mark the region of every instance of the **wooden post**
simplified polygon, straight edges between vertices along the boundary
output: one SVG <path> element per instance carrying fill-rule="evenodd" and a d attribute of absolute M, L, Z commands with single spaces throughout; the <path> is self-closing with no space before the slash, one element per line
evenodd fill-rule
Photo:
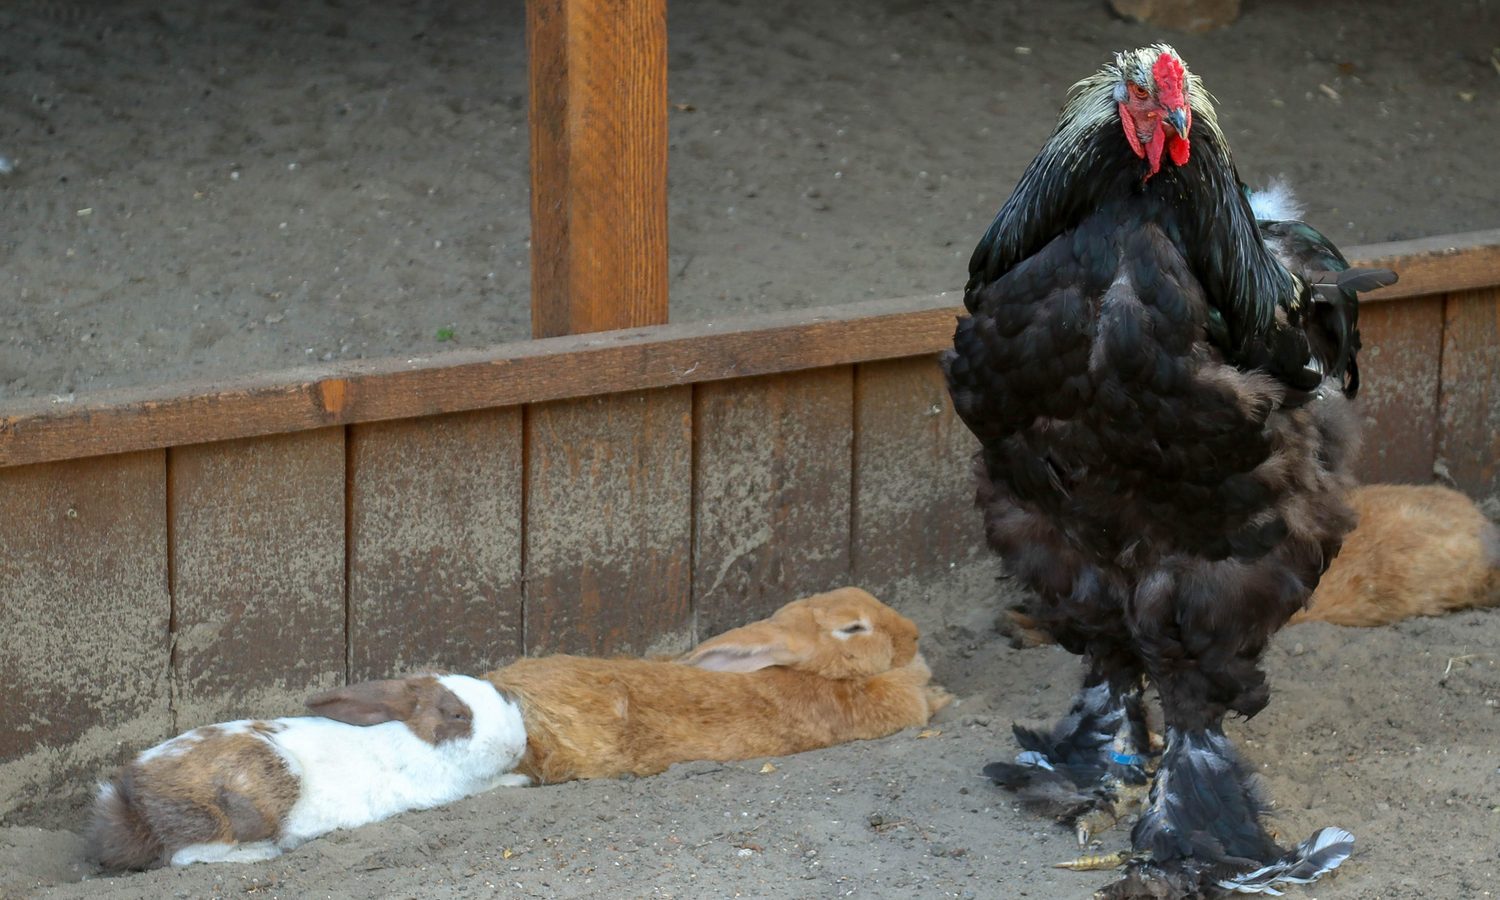
<path fill-rule="evenodd" d="M 538 338 L 667 323 L 668 305 L 666 173 L 667 167 L 667 62 L 665 0 L 528 0 L 532 240 L 531 259 L 533 336 Z"/>

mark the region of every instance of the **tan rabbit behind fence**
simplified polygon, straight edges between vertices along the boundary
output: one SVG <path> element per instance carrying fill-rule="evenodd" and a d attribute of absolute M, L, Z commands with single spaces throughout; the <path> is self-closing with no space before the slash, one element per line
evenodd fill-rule
<path fill-rule="evenodd" d="M 770 618 L 710 639 L 677 661 L 590 658 L 560 655 L 522 660 L 484 676 L 503 691 L 518 698 L 526 723 L 529 749 L 516 771 L 544 784 L 575 779 L 657 774 L 675 763 L 697 760 L 732 760 L 792 754 L 854 740 L 877 738 L 927 723 L 932 713 L 948 704 L 952 697 L 930 683 L 930 671 L 918 651 L 916 626 L 862 590 L 847 588 L 790 603 Z"/>
<path fill-rule="evenodd" d="M 1293 615 L 1289 624 L 1318 621 L 1347 626 L 1369 627 L 1391 624 L 1410 617 L 1441 615 L 1465 609 L 1500 605 L 1500 532 L 1465 494 L 1437 485 L 1370 485 L 1357 488 L 1348 497 L 1360 518 L 1309 601 L 1308 608 Z M 1038 622 L 1017 608 L 1004 614 L 998 627 L 1017 647 L 1033 647 L 1054 643 Z"/>
<path fill-rule="evenodd" d="M 1373 626 L 1389 624 L 1413 616 L 1440 615 L 1462 609 L 1500 604 L 1500 532 L 1465 494 L 1441 486 L 1373 485 L 1356 489 L 1349 498 L 1359 515 L 1359 525 L 1348 535 L 1339 554 L 1322 578 L 1308 608 L 1295 614 L 1291 622 L 1321 621 L 1350 626 Z"/>

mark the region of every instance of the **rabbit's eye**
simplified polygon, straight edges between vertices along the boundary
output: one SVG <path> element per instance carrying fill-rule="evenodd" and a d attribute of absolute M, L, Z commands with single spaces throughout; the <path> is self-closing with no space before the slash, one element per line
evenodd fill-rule
<path fill-rule="evenodd" d="M 840 634 L 851 635 L 862 633 L 869 630 L 865 624 L 861 622 L 856 622 L 839 629 Z"/>

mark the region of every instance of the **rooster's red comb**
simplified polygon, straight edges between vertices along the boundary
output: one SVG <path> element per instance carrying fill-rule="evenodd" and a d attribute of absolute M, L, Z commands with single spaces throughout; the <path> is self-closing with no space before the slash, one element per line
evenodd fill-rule
<path fill-rule="evenodd" d="M 1153 67 L 1153 76 L 1156 83 L 1158 101 L 1170 110 L 1187 106 L 1184 94 L 1184 79 L 1185 71 L 1180 61 L 1170 53 L 1162 52 L 1158 57 Z"/>

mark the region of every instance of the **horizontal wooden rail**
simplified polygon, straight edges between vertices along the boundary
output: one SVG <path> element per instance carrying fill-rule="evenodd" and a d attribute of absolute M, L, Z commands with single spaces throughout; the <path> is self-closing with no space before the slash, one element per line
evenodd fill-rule
<path fill-rule="evenodd" d="M 720 321 L 705 321 L 527 341 L 406 359 L 386 359 L 268 373 L 213 383 L 180 383 L 94 394 L 71 404 L 42 399 L 15 405 L 0 417 L 0 467 L 467 410 L 580 397 L 933 353 L 951 343 L 955 314 L 952 296 L 869 302 Z"/>
<path fill-rule="evenodd" d="M 1481 231 L 1354 247 L 1348 255 L 1352 265 L 1391 268 L 1399 274 L 1400 280 L 1397 285 L 1379 290 L 1365 298 L 1366 302 L 1382 302 L 1410 297 L 1484 288 L 1500 284 L 1500 228 Z"/>
<path fill-rule="evenodd" d="M 527 341 L 406 359 L 394 358 L 294 369 L 216 381 L 180 382 L 94 393 L 75 400 L 37 399 L 10 404 L 0 412 L 0 467 L 70 459 L 433 414 L 512 405 L 931 354 L 948 347 L 960 309 L 956 292 L 925 297 L 859 302 L 838 306 Z M 1353 248 L 1349 255 L 1357 264 L 1389 266 L 1401 274 L 1400 284 L 1369 296 L 1375 302 L 1500 285 L 1500 231 L 1494 230 Z"/>

